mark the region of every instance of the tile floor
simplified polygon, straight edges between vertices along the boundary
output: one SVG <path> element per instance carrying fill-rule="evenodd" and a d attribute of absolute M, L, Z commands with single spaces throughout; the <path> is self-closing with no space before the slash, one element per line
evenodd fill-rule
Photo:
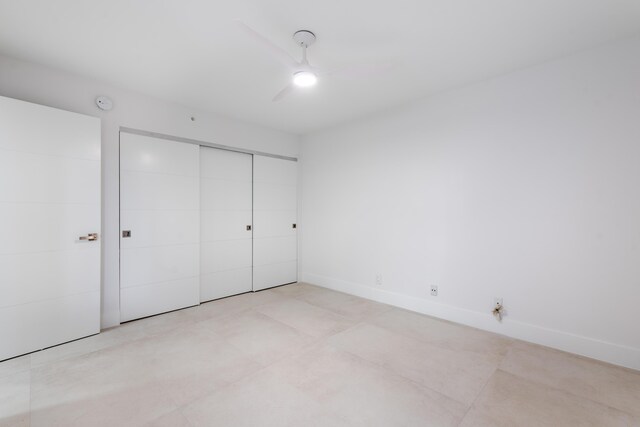
<path fill-rule="evenodd" d="M 0 363 L 0 426 L 435 426 L 640 426 L 640 373 L 529 344 L 305 284 L 296 284 L 256 293 L 237 296 L 130 323 L 78 341 Z"/>

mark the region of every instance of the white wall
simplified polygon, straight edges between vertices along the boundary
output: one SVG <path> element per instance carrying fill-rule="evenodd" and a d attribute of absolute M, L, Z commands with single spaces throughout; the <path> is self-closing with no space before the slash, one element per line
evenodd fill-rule
<path fill-rule="evenodd" d="M 301 277 L 306 281 L 638 369 L 640 361 L 640 39 L 632 39 L 435 96 L 397 110 L 302 138 Z M 503 296 L 508 315 L 501 325 L 490 314 L 494 296 Z M 439 297 L 430 297 L 429 285 L 439 285 Z M 375 286 L 375 274 L 382 274 L 382 286 Z"/>
<path fill-rule="evenodd" d="M 118 247 L 119 243 L 118 138 L 120 126 L 128 127 L 283 155 L 296 156 L 298 151 L 298 140 L 297 136 L 191 109 L 120 89 L 98 82 L 48 68 L 0 56 L 0 95 L 11 97 L 93 116 L 100 117 L 102 122 L 102 183 L 103 216 L 102 233 L 102 328 L 119 324 L 119 288 Z M 98 110 L 94 102 L 96 95 L 107 95 L 114 100 L 114 109 L 108 113 Z M 189 119 L 192 115 L 196 117 L 195 123 Z"/>

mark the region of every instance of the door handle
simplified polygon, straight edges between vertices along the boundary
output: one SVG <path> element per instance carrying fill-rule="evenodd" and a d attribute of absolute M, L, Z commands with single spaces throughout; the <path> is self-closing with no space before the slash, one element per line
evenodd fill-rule
<path fill-rule="evenodd" d="M 84 241 L 93 241 L 98 240 L 98 233 L 89 233 L 88 235 L 79 237 L 79 240 Z"/>
<path fill-rule="evenodd" d="M 251 231 L 252 227 L 251 225 L 247 225 L 246 228 L 247 231 Z"/>

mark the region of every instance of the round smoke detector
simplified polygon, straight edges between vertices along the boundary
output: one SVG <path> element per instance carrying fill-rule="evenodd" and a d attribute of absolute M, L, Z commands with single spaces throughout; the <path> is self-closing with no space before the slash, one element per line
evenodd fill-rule
<path fill-rule="evenodd" d="M 314 33 L 310 31 L 306 30 L 300 30 L 294 33 L 293 38 L 296 43 L 301 46 L 308 47 L 312 45 L 316 41 L 316 37 Z"/>
<path fill-rule="evenodd" d="M 107 111 L 111 110 L 113 107 L 113 103 L 111 99 L 105 96 L 98 96 L 95 101 L 97 106 L 102 110 Z"/>

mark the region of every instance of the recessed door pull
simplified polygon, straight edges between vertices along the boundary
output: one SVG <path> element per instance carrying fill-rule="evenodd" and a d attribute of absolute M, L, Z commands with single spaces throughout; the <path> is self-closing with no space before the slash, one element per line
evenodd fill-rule
<path fill-rule="evenodd" d="M 297 228 L 297 226 L 294 222 L 294 224 L 292 224 L 292 228 L 295 229 Z"/>
<path fill-rule="evenodd" d="M 98 240 L 98 233 L 89 233 L 88 235 L 79 237 L 79 240 L 84 241 L 93 241 Z"/>
<path fill-rule="evenodd" d="M 247 231 L 251 231 L 252 227 L 251 225 L 247 225 L 246 228 Z"/>
<path fill-rule="evenodd" d="M 125 238 L 130 238 L 131 236 L 131 230 L 123 230 L 122 233 L 122 237 Z"/>

